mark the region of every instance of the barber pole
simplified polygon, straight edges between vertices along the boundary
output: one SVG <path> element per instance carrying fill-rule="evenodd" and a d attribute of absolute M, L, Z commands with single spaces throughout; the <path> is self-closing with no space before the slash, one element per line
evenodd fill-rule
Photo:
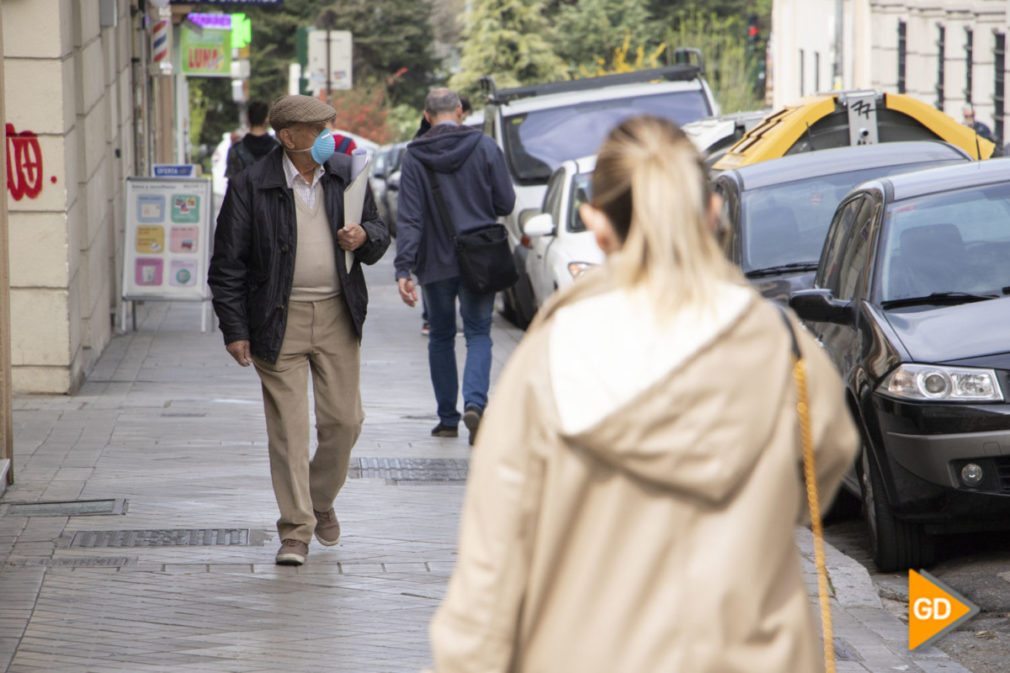
<path fill-rule="evenodd" d="M 152 68 L 156 74 L 167 75 L 172 75 L 172 64 L 170 54 L 170 48 L 171 44 L 170 33 L 171 24 L 169 18 L 159 18 L 154 23 L 152 27 Z"/>
<path fill-rule="evenodd" d="M 154 25 L 152 30 L 153 52 L 153 61 L 157 63 L 162 61 L 167 57 L 168 49 L 168 20 L 159 20 Z"/>

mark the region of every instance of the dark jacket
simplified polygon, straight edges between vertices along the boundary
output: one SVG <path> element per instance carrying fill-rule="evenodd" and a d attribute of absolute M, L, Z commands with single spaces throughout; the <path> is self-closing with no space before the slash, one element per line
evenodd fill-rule
<path fill-rule="evenodd" d="M 450 220 L 456 231 L 465 231 L 496 222 L 497 217 L 510 213 L 514 206 L 515 194 L 502 152 L 492 139 L 478 130 L 462 126 L 440 124 L 409 144 L 402 163 L 397 218 L 397 251 L 395 266 L 397 278 L 409 278 L 414 271 L 421 285 L 460 276 L 454 246 L 438 214 L 425 167 L 429 165 L 437 175 Z"/>
<path fill-rule="evenodd" d="M 285 334 L 288 301 L 292 290 L 297 227 L 293 192 L 287 185 L 282 163 L 283 150 L 279 147 L 230 181 L 218 219 L 213 252 L 208 277 L 215 309 L 226 344 L 240 340 L 250 340 L 252 354 L 271 363 L 276 361 Z M 360 263 L 372 264 L 380 259 L 390 243 L 388 230 L 378 215 L 371 193 L 367 191 L 361 225 L 367 233 L 367 241 L 353 253 L 357 261 L 347 273 L 344 251 L 336 244 L 336 232 L 344 225 L 343 208 L 344 190 L 350 179 L 351 157 L 336 153 L 324 166 L 325 172 L 321 179 L 324 205 L 334 237 L 337 267 L 342 293 L 359 339 L 366 314 L 368 295 Z"/>
<path fill-rule="evenodd" d="M 280 144 L 272 135 L 264 134 L 259 136 L 248 133 L 241 140 L 230 147 L 227 157 L 225 178 L 230 178 L 262 158 Z"/>

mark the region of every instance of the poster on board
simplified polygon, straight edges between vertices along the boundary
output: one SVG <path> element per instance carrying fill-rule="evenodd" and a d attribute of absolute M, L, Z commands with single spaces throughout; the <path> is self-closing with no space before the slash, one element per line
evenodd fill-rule
<path fill-rule="evenodd" d="M 132 177 L 127 179 L 126 218 L 123 283 L 123 300 L 155 299 L 203 301 L 209 300 L 207 281 L 212 214 L 210 178 L 182 179 Z"/>

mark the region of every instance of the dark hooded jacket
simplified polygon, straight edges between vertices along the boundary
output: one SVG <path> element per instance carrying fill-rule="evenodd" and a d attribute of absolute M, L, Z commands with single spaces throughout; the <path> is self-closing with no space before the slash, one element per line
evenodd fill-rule
<path fill-rule="evenodd" d="M 287 184 L 282 162 L 283 151 L 279 145 L 274 151 L 230 180 L 217 223 L 213 253 L 208 276 L 214 306 L 226 344 L 249 339 L 252 354 L 271 363 L 277 361 L 286 328 L 287 308 L 293 282 L 297 231 L 294 196 Z M 370 190 L 366 194 L 361 224 L 367 235 L 366 242 L 354 252 L 355 263 L 347 270 L 344 251 L 336 244 L 336 231 L 344 226 L 344 191 L 351 176 L 351 157 L 336 153 L 326 162 L 321 180 L 324 205 L 333 235 L 342 298 L 346 304 L 356 333 L 360 339 L 369 297 L 360 263 L 373 264 L 381 258 L 390 243 L 388 229 L 378 215 Z"/>
<path fill-rule="evenodd" d="M 496 222 L 497 217 L 510 213 L 514 207 L 515 195 L 503 154 L 493 140 L 478 130 L 453 124 L 440 124 L 409 144 L 402 163 L 397 220 L 397 251 L 395 266 L 397 278 L 409 278 L 412 271 L 416 274 L 421 285 L 460 276 L 453 242 L 438 213 L 425 167 L 430 167 L 436 174 L 452 225 L 458 233 Z"/>
<path fill-rule="evenodd" d="M 267 155 L 272 150 L 280 144 L 273 136 L 268 134 L 258 135 L 247 133 L 241 140 L 230 148 L 227 156 L 225 177 L 230 179 L 238 173 Z"/>

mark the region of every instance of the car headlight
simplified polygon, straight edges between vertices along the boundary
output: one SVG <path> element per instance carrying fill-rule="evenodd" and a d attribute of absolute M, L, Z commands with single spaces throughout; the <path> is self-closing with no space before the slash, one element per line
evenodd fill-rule
<path fill-rule="evenodd" d="M 882 394 L 901 399 L 923 401 L 971 402 L 980 401 L 1003 401 L 1003 394 L 994 370 L 905 363 L 899 366 L 886 376 L 877 389 Z"/>
<path fill-rule="evenodd" d="M 576 262 L 570 262 L 567 266 L 569 272 L 573 278 L 578 278 L 583 272 L 596 265 L 592 263 L 575 261 Z"/>

